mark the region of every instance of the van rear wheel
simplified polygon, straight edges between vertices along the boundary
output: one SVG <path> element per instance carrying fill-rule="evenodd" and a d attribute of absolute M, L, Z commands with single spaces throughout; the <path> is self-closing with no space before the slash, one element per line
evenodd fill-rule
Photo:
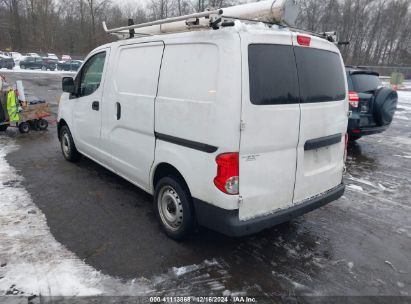
<path fill-rule="evenodd" d="M 65 124 L 61 129 L 60 134 L 60 140 L 62 153 L 66 160 L 73 162 L 78 161 L 81 157 L 81 155 L 76 148 L 71 133 L 69 129 Z"/>
<path fill-rule="evenodd" d="M 154 203 L 157 217 L 165 233 L 171 238 L 179 241 L 185 239 L 193 233 L 195 229 L 195 218 L 192 206 L 190 195 L 183 185 L 183 182 L 173 176 L 168 176 L 160 179 L 155 188 Z"/>

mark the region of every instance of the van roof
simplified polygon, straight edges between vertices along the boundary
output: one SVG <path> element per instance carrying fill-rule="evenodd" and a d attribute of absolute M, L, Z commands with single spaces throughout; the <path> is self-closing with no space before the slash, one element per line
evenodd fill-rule
<path fill-rule="evenodd" d="M 264 35 L 265 34 L 269 35 L 270 33 L 279 31 L 284 32 L 294 33 L 297 35 L 309 36 L 312 40 L 321 41 L 322 44 L 327 45 L 330 50 L 336 52 L 340 52 L 335 43 L 303 31 L 300 32 L 295 30 L 291 30 L 290 28 L 276 25 L 270 25 L 260 22 L 251 24 L 236 20 L 234 26 L 225 27 L 217 30 L 208 29 L 161 34 L 155 35 L 150 35 L 131 38 L 124 40 L 120 40 L 103 45 L 100 46 L 95 49 L 96 50 L 113 46 L 118 46 L 129 43 L 131 41 L 141 42 L 156 41 L 162 41 L 173 40 L 177 38 L 186 39 L 193 37 L 197 40 L 202 38 L 206 41 L 210 41 L 217 36 L 229 35 L 227 36 L 236 35 L 240 33 Z"/>

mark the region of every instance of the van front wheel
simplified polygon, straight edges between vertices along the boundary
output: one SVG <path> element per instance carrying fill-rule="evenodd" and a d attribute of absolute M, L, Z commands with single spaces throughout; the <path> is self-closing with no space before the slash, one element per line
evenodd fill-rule
<path fill-rule="evenodd" d="M 192 234 L 195 229 L 195 219 L 190 196 L 188 192 L 183 185 L 183 183 L 176 178 L 171 176 L 167 176 L 160 179 L 155 188 L 154 202 L 157 216 L 162 227 L 166 234 L 171 238 L 175 240 L 183 240 Z"/>
<path fill-rule="evenodd" d="M 81 157 L 81 155 L 77 150 L 74 143 L 71 133 L 69 129 L 65 124 L 61 129 L 60 134 L 60 140 L 62 153 L 66 160 L 73 162 L 78 161 Z"/>

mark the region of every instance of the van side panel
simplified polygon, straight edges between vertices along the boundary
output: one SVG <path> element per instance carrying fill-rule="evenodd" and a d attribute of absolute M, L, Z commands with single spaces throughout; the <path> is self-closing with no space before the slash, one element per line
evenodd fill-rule
<path fill-rule="evenodd" d="M 217 172 L 216 156 L 221 153 L 238 151 L 240 134 L 241 82 L 241 59 L 238 33 L 232 32 L 218 31 L 209 33 L 193 33 L 187 34 L 185 39 L 165 39 L 165 47 L 160 76 L 158 92 L 155 104 L 155 130 L 157 138 L 155 156 L 155 164 L 152 170 L 152 177 L 157 165 L 166 161 L 178 169 L 186 181 L 193 197 L 219 206 L 226 209 L 237 209 L 238 196 L 228 196 L 216 188 L 213 182 Z"/>
<path fill-rule="evenodd" d="M 158 96 L 156 100 L 156 122 L 155 126 L 156 132 L 163 134 L 197 142 L 209 144 L 211 135 L 208 130 L 213 123 L 213 109 L 217 98 L 219 67 L 218 45 L 208 43 L 198 44 L 194 43 L 186 44 L 166 44 L 159 86 Z"/>
<path fill-rule="evenodd" d="M 155 142 L 154 129 L 154 102 L 157 91 L 157 86 L 164 46 L 163 41 L 144 43 L 129 43 L 118 47 L 109 77 L 110 87 L 105 96 L 103 104 L 104 118 L 102 137 L 111 157 L 110 166 L 122 176 L 146 190 L 150 188 L 150 172 L 154 157 Z"/>

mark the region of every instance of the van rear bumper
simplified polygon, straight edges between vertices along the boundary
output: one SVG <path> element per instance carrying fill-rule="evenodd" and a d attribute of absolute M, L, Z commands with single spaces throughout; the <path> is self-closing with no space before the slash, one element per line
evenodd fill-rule
<path fill-rule="evenodd" d="M 340 185 L 320 195 L 306 201 L 298 205 L 264 216 L 245 221 L 241 221 L 239 218 L 239 209 L 229 210 L 221 208 L 215 206 L 200 200 L 193 198 L 193 200 L 198 222 L 199 224 L 208 228 L 222 233 L 228 236 L 235 237 L 243 236 L 253 234 L 265 229 L 288 221 L 298 216 L 302 215 L 320 207 L 337 199 L 343 195 L 345 187 L 342 183 Z"/>

